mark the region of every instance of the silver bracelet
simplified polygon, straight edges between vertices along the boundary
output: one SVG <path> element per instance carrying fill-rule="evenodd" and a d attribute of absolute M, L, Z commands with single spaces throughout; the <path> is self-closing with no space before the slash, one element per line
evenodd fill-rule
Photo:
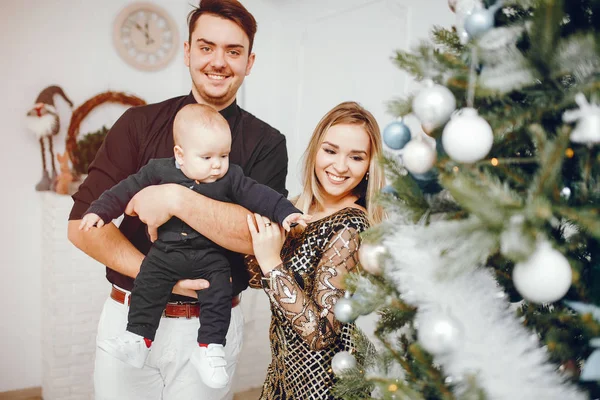
<path fill-rule="evenodd" d="M 272 289 L 274 286 L 274 281 L 275 277 L 279 275 L 283 275 L 284 274 L 280 271 L 276 269 L 284 265 L 281 263 L 276 266 L 270 271 L 262 277 L 261 278 L 261 282 L 264 289 Z"/>

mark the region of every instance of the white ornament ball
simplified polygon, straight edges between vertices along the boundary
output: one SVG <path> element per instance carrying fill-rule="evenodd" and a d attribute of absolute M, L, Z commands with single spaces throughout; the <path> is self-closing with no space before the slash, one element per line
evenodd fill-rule
<path fill-rule="evenodd" d="M 404 166 L 409 172 L 416 174 L 422 174 L 430 170 L 434 166 L 437 155 L 434 146 L 422 140 L 415 139 L 410 141 L 403 149 L 402 158 Z"/>
<path fill-rule="evenodd" d="M 517 263 L 513 271 L 512 277 L 516 289 L 526 300 L 536 303 L 551 303 L 560 300 L 568 291 L 572 282 L 572 270 L 567 260 L 562 253 L 556 250 L 546 241 L 543 241 L 538 244 L 534 253 L 524 262 Z"/>
<path fill-rule="evenodd" d="M 348 298 L 339 298 L 334 306 L 334 314 L 337 320 L 343 323 L 352 323 L 357 318 L 352 301 Z"/>
<path fill-rule="evenodd" d="M 492 130 L 488 122 L 479 116 L 476 110 L 472 108 L 464 108 L 460 112 L 453 116 L 443 130 L 442 139 L 442 144 L 445 152 L 455 161 L 465 163 L 472 163 L 481 160 L 488 154 L 492 147 L 494 138 Z"/>
<path fill-rule="evenodd" d="M 373 275 L 377 275 L 381 274 L 382 270 L 382 263 L 383 261 L 381 256 L 387 254 L 387 249 L 382 245 L 363 242 L 360 246 L 359 251 L 359 260 L 362 268 L 366 271 Z"/>
<path fill-rule="evenodd" d="M 413 112 L 420 121 L 422 126 L 426 133 L 430 133 L 434 129 L 446 123 L 456 108 L 456 99 L 450 90 L 444 86 L 435 83 L 429 79 L 424 82 L 425 86 L 414 98 L 412 104 Z"/>
<path fill-rule="evenodd" d="M 420 316 L 418 319 L 418 328 L 417 337 L 420 344 L 424 349 L 433 355 L 442 355 L 456 350 L 461 344 L 464 337 L 464 330 L 461 323 L 455 318 L 447 313 L 439 312 L 431 312 Z"/>
<path fill-rule="evenodd" d="M 342 351 L 335 354 L 332 360 L 332 369 L 335 375 L 339 375 L 344 373 L 349 369 L 356 367 L 357 363 L 355 358 L 350 352 L 346 351 Z"/>

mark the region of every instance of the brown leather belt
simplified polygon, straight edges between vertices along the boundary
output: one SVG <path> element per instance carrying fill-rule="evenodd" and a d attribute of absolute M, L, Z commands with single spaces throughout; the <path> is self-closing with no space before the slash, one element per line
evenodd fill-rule
<path fill-rule="evenodd" d="M 163 317 L 174 318 L 198 318 L 200 313 L 200 307 L 198 303 L 172 302 L 168 302 L 163 313 Z M 112 286 L 110 297 L 115 301 L 124 304 L 127 297 L 129 306 L 130 301 L 130 297 L 127 296 L 128 293 L 114 286 Z M 240 295 L 232 297 L 232 308 L 236 307 L 240 302 Z"/>

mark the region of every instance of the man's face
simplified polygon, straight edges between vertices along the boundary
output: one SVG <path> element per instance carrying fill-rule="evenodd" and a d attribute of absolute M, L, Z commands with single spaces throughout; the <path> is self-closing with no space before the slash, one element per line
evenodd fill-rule
<path fill-rule="evenodd" d="M 209 14 L 204 14 L 199 17 L 191 37 L 191 42 L 186 42 L 184 46 L 184 56 L 186 64 L 189 68 L 193 84 L 192 91 L 196 99 L 200 103 L 211 105 L 218 110 L 225 108 L 234 101 L 237 91 L 243 82 L 245 76 L 249 75 L 254 61 L 254 54 L 249 54 L 249 39 L 243 30 L 232 21 Z"/>

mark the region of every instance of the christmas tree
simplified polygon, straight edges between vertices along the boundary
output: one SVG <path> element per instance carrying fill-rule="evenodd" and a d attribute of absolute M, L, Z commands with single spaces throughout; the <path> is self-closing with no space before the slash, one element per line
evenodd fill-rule
<path fill-rule="evenodd" d="M 600 365 L 600 0 L 508 0 L 504 1 L 448 0 L 457 20 L 453 29 L 433 28 L 431 41 L 422 43 L 411 52 L 397 51 L 394 62 L 423 83 L 412 95 L 390 101 L 390 111 L 399 118 L 383 129 L 383 138 L 389 152 L 385 162 L 389 186 L 380 194 L 390 219 L 364 234 L 359 258 L 365 273 L 349 275 L 347 296 L 336 303 L 335 316 L 346 323 L 374 311 L 379 314 L 374 342 L 357 335 L 357 353 L 337 353 L 331 366 L 339 379 L 333 392 L 344 399 L 364 399 L 364 392 L 381 399 L 586 399 L 599 397 Z M 422 129 L 409 129 L 404 119 L 410 115 L 418 117 Z"/>

